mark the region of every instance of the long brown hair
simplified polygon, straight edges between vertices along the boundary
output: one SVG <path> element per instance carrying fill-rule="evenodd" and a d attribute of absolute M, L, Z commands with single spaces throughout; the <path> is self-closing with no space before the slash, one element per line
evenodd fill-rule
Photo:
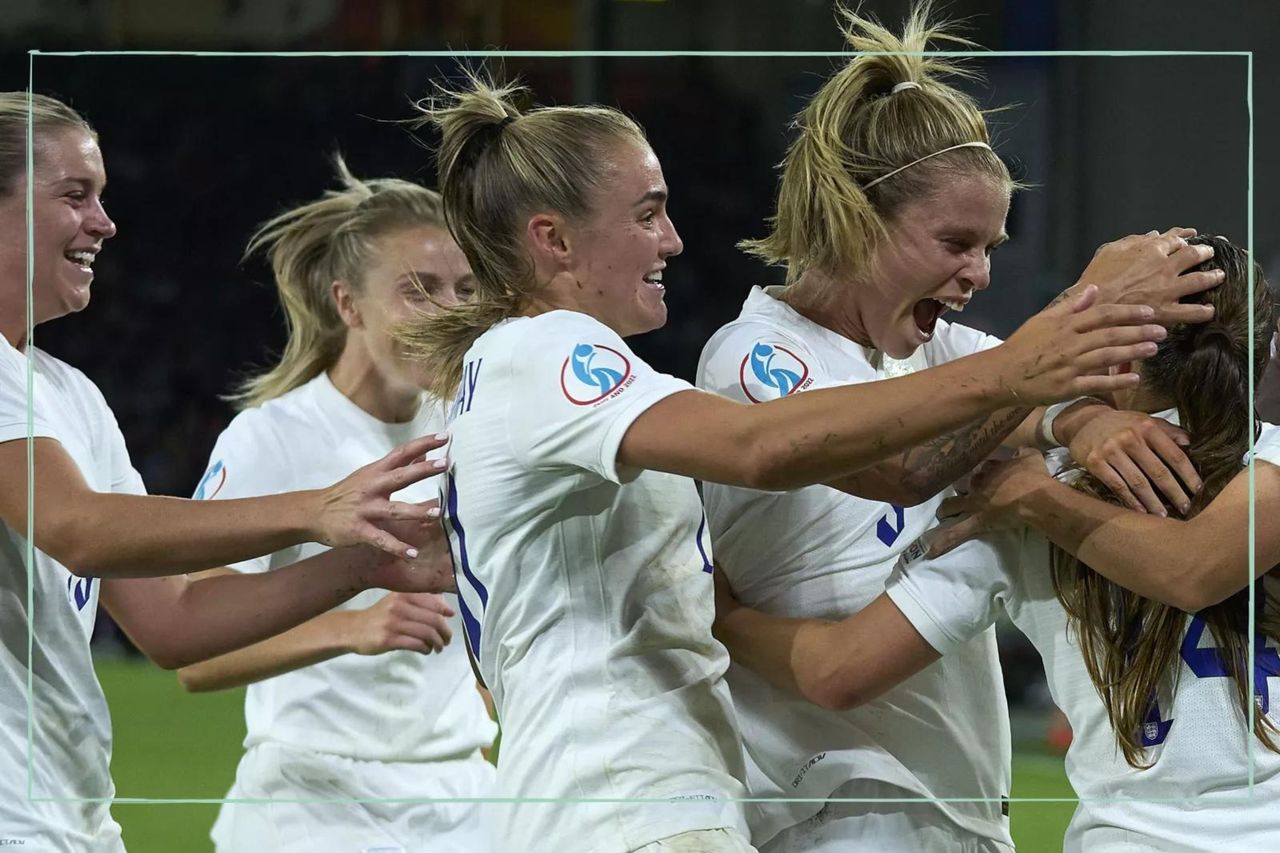
<path fill-rule="evenodd" d="M 1173 401 L 1192 444 L 1185 450 L 1205 484 L 1192 499 L 1187 518 L 1200 513 L 1243 468 L 1242 459 L 1258 429 L 1258 420 L 1249 407 L 1248 363 L 1253 362 L 1255 383 L 1266 367 L 1274 307 L 1260 269 L 1255 263 L 1253 350 L 1249 349 L 1248 253 L 1221 237 L 1196 237 L 1188 242 L 1213 245 L 1215 257 L 1196 269 L 1223 269 L 1226 281 L 1210 291 L 1183 300 L 1213 304 L 1216 316 L 1208 323 L 1173 326 L 1155 355 L 1142 362 L 1142 387 Z M 1147 768 L 1140 731 L 1162 683 L 1180 673 L 1180 650 L 1187 627 L 1187 613 L 1137 595 L 1102 577 L 1065 550 L 1052 546 L 1052 576 L 1056 594 L 1065 609 L 1089 673 L 1108 712 L 1120 748 L 1130 766 Z M 1242 715 L 1247 719 L 1253 691 L 1253 677 L 1248 671 L 1248 590 L 1198 612 L 1218 645 L 1228 676 L 1234 681 Z M 1280 614 L 1276 602 L 1268 602 L 1259 585 L 1258 636 L 1280 639 Z M 1076 489 L 1114 504 L 1121 502 L 1093 475 L 1083 474 L 1075 483 Z M 1264 715 L 1256 714 L 1253 733 L 1271 750 L 1280 752 L 1275 725 Z"/>
<path fill-rule="evenodd" d="M 943 45 L 967 49 L 977 45 L 953 33 L 954 23 L 932 20 L 932 4 L 926 1 L 916 4 L 899 35 L 837 3 L 842 33 L 855 55 L 826 82 L 793 121 L 797 134 L 783 161 L 775 214 L 771 219 L 767 237 L 740 242 L 739 247 L 771 264 L 786 265 L 789 284 L 811 267 L 840 277 L 862 274 L 887 231 L 886 224 L 906 202 L 926 198 L 946 178 L 957 175 L 984 175 L 1010 190 L 1019 187 L 1000 158 L 987 147 L 964 147 L 935 156 L 886 178 L 890 172 L 956 145 L 991 142 L 984 114 L 970 96 L 948 84 L 945 78 L 978 76 L 952 60 L 923 52 Z"/>

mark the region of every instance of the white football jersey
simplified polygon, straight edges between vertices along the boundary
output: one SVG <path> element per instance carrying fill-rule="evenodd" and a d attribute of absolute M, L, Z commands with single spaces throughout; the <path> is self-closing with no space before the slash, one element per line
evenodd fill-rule
<path fill-rule="evenodd" d="M 583 313 L 556 311 L 503 321 L 481 335 L 465 357 L 464 378 L 451 412 L 450 468 L 445 499 L 467 639 L 498 708 L 503 734 L 498 771 L 499 797 L 632 800 L 612 803 L 525 803 L 494 809 L 495 850 L 558 853 L 623 853 L 685 831 L 729 827 L 744 831 L 741 806 L 722 800 L 744 795 L 741 747 L 724 678 L 728 653 L 710 634 L 714 608 L 709 539 L 694 482 L 681 476 L 619 467 L 615 457 L 624 434 L 636 418 L 656 402 L 691 386 L 648 367 L 609 328 Z"/>
<path fill-rule="evenodd" d="M 100 582 L 97 578 L 79 578 L 47 554 L 34 549 L 34 568 L 28 576 L 25 532 L 4 525 L 0 528 L 0 768 L 0 847 L 13 850 L 34 849 L 122 851 L 119 826 L 111 817 L 108 802 L 86 802 L 87 798 L 109 798 L 115 795 L 110 775 L 111 727 L 107 705 L 94 670 L 89 644 L 96 617 Z M 32 424 L 35 436 L 56 439 L 73 459 L 90 488 L 100 492 L 145 493 L 141 478 L 131 466 L 123 436 L 100 391 L 82 372 L 33 347 L 22 353 L 0 336 L 0 442 L 25 440 L 28 433 L 27 365 L 33 369 Z M 29 576 L 32 589 L 32 611 L 27 609 Z M 27 654 L 29 625 L 33 635 L 30 659 Z M 13 471 L 2 476 L 25 478 L 25 472 Z M 28 801 L 28 767 L 33 800 Z M 50 797 L 81 802 L 49 802 Z M 28 721 L 32 727 L 29 751 Z"/>
<path fill-rule="evenodd" d="M 938 812 L 965 830 L 1004 845 L 1012 845 L 1001 802 L 1009 791 L 1011 751 L 1005 700 L 993 631 L 986 631 L 956 655 L 939 662 L 867 705 L 845 712 L 830 712 L 775 687 L 737 664 L 728 673 L 749 762 L 751 796 L 801 798 L 819 801 L 754 804 L 748 813 L 757 845 L 817 812 L 823 799 L 853 779 L 879 780 L 903 788 L 903 797 L 986 798 L 984 803 L 939 802 Z M 942 495 L 911 509 L 857 498 L 822 485 L 779 494 L 705 483 L 702 491 L 718 559 L 741 602 L 769 613 L 837 620 L 866 606 L 879 595 L 900 552 L 931 526 Z M 746 402 L 759 402 L 811 389 L 873 381 L 936 365 L 998 345 L 1000 340 L 968 328 L 939 321 L 933 339 L 904 363 L 891 360 L 803 317 L 766 290 L 753 288 L 739 318 L 716 332 L 704 349 L 698 371 L 698 386 Z"/>
<path fill-rule="evenodd" d="M 246 696 L 246 748 L 268 741 L 369 762 L 429 762 L 465 758 L 492 744 L 496 730 L 479 695 L 461 636 L 461 619 L 456 616 L 451 620 L 456 638 L 438 654 L 426 655 L 404 649 L 371 656 L 346 654 L 248 685 Z M 197 500 L 240 498 L 327 487 L 410 439 L 444 431 L 443 406 L 425 402 L 413 421 L 388 424 L 370 415 L 335 388 L 323 372 L 308 383 L 237 415 L 216 441 L 207 470 L 195 492 Z M 323 544 L 306 543 L 232 566 L 241 572 L 261 572 L 277 569 L 328 550 Z M 434 477 L 395 493 L 392 499 L 419 503 L 437 496 L 439 487 Z M 345 610 L 367 609 L 388 594 L 382 589 L 365 590 L 336 609 Z"/>
<path fill-rule="evenodd" d="M 896 569 L 886 588 L 889 596 L 930 645 L 945 655 L 987 630 L 1003 609 L 1043 656 L 1051 696 L 1070 721 L 1073 737 L 1065 767 L 1080 802 L 1065 839 L 1066 851 L 1220 851 L 1238 853 L 1275 849 L 1280 841 L 1280 816 L 1275 809 L 1280 793 L 1280 756 L 1264 748 L 1249 732 L 1239 708 L 1234 682 L 1225 676 L 1221 655 L 1202 619 L 1188 615 L 1178 674 L 1165 685 L 1142 729 L 1151 767 L 1141 771 L 1125 763 L 1105 711 L 1052 587 L 1049 542 L 1037 532 L 1026 529 L 1000 531 L 962 545 L 934 560 L 909 562 Z M 1280 656 L 1273 644 L 1259 640 L 1256 650 L 1256 709 L 1280 725 L 1280 695 L 1271 696 L 1273 678 L 1280 677 Z M 1256 458 L 1280 465 L 1280 429 L 1266 424 Z M 1248 781 L 1249 753 L 1253 759 L 1255 790 L 1249 800 Z M 1272 595 L 1280 594 L 1280 586 L 1270 576 L 1263 580 Z"/>

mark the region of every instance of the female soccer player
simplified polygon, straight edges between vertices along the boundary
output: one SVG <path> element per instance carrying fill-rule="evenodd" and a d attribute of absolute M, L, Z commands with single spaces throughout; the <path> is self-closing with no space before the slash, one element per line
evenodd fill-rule
<path fill-rule="evenodd" d="M 843 32 L 856 55 L 820 88 L 795 122 L 798 132 L 783 166 L 777 209 L 768 238 L 745 244 L 768 261 L 787 266 L 789 286 L 752 290 L 740 315 L 707 343 L 698 371 L 698 386 L 751 404 L 819 388 L 864 383 L 934 367 L 998 345 L 1000 340 L 939 318 L 990 286 L 990 255 L 1003 241 L 1012 180 L 991 147 L 982 113 L 972 99 L 942 79 L 959 69 L 925 52 L 954 37 L 929 22 L 924 4 L 913 13 L 902 36 L 844 10 Z M 771 851 L 810 850 L 811 819 L 825 826 L 837 815 L 844 833 L 828 849 L 862 844 L 879 851 L 1008 850 L 1012 844 L 1001 802 L 1010 789 L 1010 742 L 993 630 L 872 703 L 843 713 L 820 708 L 771 686 L 743 667 L 730 668 L 728 677 L 747 753 L 752 796 L 780 798 L 753 811 L 753 841 Z M 879 595 L 898 555 L 932 523 L 942 492 L 1001 444 L 1037 437 L 1043 412 L 1024 405 L 1003 409 L 850 476 L 791 492 L 755 491 L 707 482 L 703 491 L 709 529 L 730 584 L 743 603 L 774 614 L 831 619 L 858 610 Z M 1175 442 L 1177 431 L 1152 429 L 1147 415 L 1120 415 L 1101 403 L 1059 418 L 1058 433 L 1084 460 L 1092 456 L 1099 436 L 1122 428 L 1153 439 L 1133 455 L 1109 455 L 1099 468 L 1125 471 L 1144 484 L 1143 467 L 1181 503 L 1189 499 L 1168 469 L 1177 470 L 1193 491 L 1196 473 Z M 1211 256 L 1210 246 L 1187 247 L 1179 230 L 1164 236 L 1164 244 L 1182 268 Z M 1170 306 L 1191 282 L 1178 282 L 1176 290 L 1152 300 L 1176 314 L 1205 314 L 1205 306 Z M 822 804 L 825 799 L 898 800 Z"/>
<path fill-rule="evenodd" d="M 1142 385 L 1117 395 L 1117 404 L 1181 423 L 1192 438 L 1188 451 L 1205 484 L 1182 519 L 1142 514 L 1094 498 L 1107 490 L 1091 475 L 1080 476 L 1072 487 L 1051 478 L 1037 452 L 978 471 L 973 494 L 945 502 L 942 511 L 974 513 L 933 544 L 942 553 L 961 536 L 996 531 L 927 562 L 914 547 L 877 600 L 842 622 L 782 619 L 739 606 L 727 595 L 720 595 L 717 632 L 737 660 L 774 682 L 829 708 L 863 704 L 971 641 L 1005 611 L 1044 657 L 1052 698 L 1066 714 L 1075 735 L 1066 758 L 1068 775 L 1081 801 L 1065 841 L 1067 851 L 1267 849 L 1276 836 L 1275 798 L 1280 791 L 1276 708 L 1269 703 L 1270 679 L 1280 676 L 1276 593 L 1269 573 L 1280 561 L 1280 427 L 1258 423 L 1248 407 L 1248 362 L 1260 377 L 1273 306 L 1263 285 L 1253 291 L 1255 347 L 1250 352 L 1246 253 L 1221 238 L 1194 238 L 1214 246 L 1214 264 L 1227 271 L 1226 283 L 1202 296 L 1217 309 L 1214 321 L 1173 327 L 1156 354 L 1141 363 Z M 1254 670 L 1248 672 L 1249 482 L 1244 456 L 1256 434 L 1257 601 Z"/>
<path fill-rule="evenodd" d="M 187 689 L 204 690 L 247 683 L 245 753 L 228 799 L 301 800 L 264 805 L 226 803 L 211 835 L 223 853 L 395 849 L 466 853 L 488 850 L 476 803 L 366 802 L 370 800 L 489 797 L 494 770 L 481 754 L 495 736 L 462 643 L 448 645 L 454 627 L 453 612 L 439 596 L 368 592 L 287 633 L 180 671 Z M 413 436 L 438 433 L 445 427 L 443 407 L 421 391 L 431 365 L 403 359 L 390 330 L 419 311 L 434 312 L 468 296 L 473 278 L 463 255 L 446 230 L 439 194 L 403 180 L 356 180 L 338 159 L 341 189 L 281 214 L 262 226 L 248 247 L 268 254 L 290 330 L 281 363 L 245 383 L 236 398 L 244 408 L 219 438 L 197 497 L 227 499 L 299 489 L 343 475 Z M 275 571 L 323 549 L 307 543 L 233 566 L 249 573 Z M 405 495 L 422 501 L 439 491 L 433 481 L 415 484 Z"/>
<path fill-rule="evenodd" d="M 598 800 L 569 807 L 520 802 L 495 817 L 496 847 L 534 851 L 648 851 L 676 842 L 701 851 L 747 851 L 741 809 L 722 800 L 742 795 L 742 758 L 723 675 L 728 659 L 711 634 L 711 554 L 693 478 L 764 488 L 791 488 L 845 475 L 928 437 L 1020 400 L 1031 404 L 1130 381 L 1091 375 L 1103 363 L 1151 350 L 1159 328 L 1118 325 L 1154 316 L 1146 306 L 1086 306 L 1097 289 L 1039 315 L 1000 347 L 868 391 L 858 386 L 824 390 L 748 407 L 652 371 L 622 341 L 665 323 L 663 269 L 683 247 L 666 210 L 667 190 L 660 167 L 639 126 L 615 110 L 595 107 L 545 108 L 522 114 L 510 102 L 512 91 L 476 81 L 425 109 L 441 131 L 440 170 L 447 219 L 478 280 L 471 302 L 416 324 L 406 337 L 421 356 L 438 368 L 432 390 L 454 395 L 446 514 L 458 569 L 464 633 L 505 727 L 497 787 L 502 796 Z M 1150 241 L 1102 257 L 1101 282 L 1114 277 L 1169 278 L 1175 265 Z"/>
<path fill-rule="evenodd" d="M 78 370 L 30 345 L 27 328 L 85 308 L 88 303 L 95 257 L 116 230 L 100 201 L 106 177 L 95 134 L 81 116 L 54 99 L 17 92 L 0 94 L 0 363 L 0 563 L 0 767 L 0 840 L 22 850 L 123 850 L 109 807 L 111 734 L 107 706 L 93 670 L 89 644 L 99 599 L 136 644 L 159 664 L 173 668 L 265 638 L 323 612 L 369 586 L 425 592 L 446 588 L 440 538 L 430 539 L 429 508 L 388 502 L 388 495 L 429 475 L 435 464 L 418 458 L 443 442 L 430 438 L 408 444 L 331 487 L 218 504 L 147 496 L 102 393 Z M 404 538 L 430 549 L 417 573 L 397 557 L 367 547 L 339 548 L 273 576 L 201 579 L 171 577 L 313 540 L 336 546 L 368 542 L 404 557 Z M 29 106 L 34 130 L 34 171 L 27 173 L 25 151 Z M 33 229 L 32 255 L 27 254 L 28 195 Z M 20 475 L 34 461 L 34 483 Z M 34 495 L 35 515 L 28 517 L 28 496 Z M 27 299 L 28 260 L 33 299 Z"/>

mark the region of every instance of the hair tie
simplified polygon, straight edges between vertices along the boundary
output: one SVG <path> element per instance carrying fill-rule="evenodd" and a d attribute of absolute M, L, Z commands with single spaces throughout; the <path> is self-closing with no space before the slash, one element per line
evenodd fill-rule
<path fill-rule="evenodd" d="M 908 89 L 920 89 L 921 87 L 919 83 L 912 81 L 905 81 L 895 84 L 892 88 L 890 94 L 895 94 Z"/>
<path fill-rule="evenodd" d="M 509 115 L 507 115 L 499 122 L 498 127 L 499 129 L 504 128 L 509 124 L 515 121 L 517 117 Z"/>

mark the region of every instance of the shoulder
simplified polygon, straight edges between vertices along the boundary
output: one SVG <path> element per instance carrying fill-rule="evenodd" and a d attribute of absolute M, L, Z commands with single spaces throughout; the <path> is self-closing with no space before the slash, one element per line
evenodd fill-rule
<path fill-rule="evenodd" d="M 965 325 L 939 320 L 932 341 L 926 345 L 931 351 L 931 362 L 937 364 L 956 359 L 999 346 L 1003 342 L 999 338 Z"/>

